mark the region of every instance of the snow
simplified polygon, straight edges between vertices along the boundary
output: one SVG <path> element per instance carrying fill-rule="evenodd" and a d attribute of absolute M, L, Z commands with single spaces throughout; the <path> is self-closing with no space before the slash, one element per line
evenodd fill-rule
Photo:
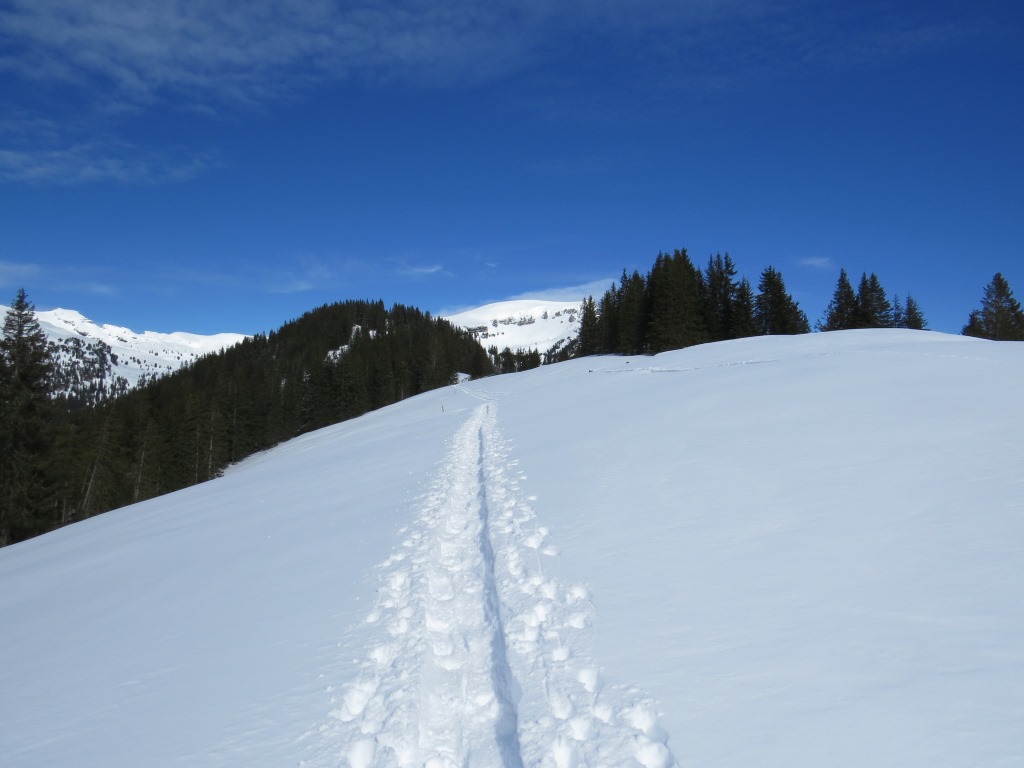
<path fill-rule="evenodd" d="M 48 340 L 57 341 L 70 337 L 102 342 L 110 347 L 118 362 L 112 366 L 112 374 L 126 378 L 130 387 L 136 386 L 143 377 L 170 373 L 206 354 L 213 353 L 241 342 L 247 336 L 234 333 L 200 335 L 183 332 L 161 333 L 151 331 L 137 332 L 127 328 L 106 324 L 100 325 L 74 310 L 58 308 L 34 313 Z M 0 305 L 0 316 L 6 315 L 8 308 Z"/>
<path fill-rule="evenodd" d="M 533 349 L 543 353 L 554 347 L 560 348 L 578 335 L 581 300 L 576 301 L 557 301 L 534 299 L 522 299 L 494 303 L 443 317 L 454 325 L 471 331 L 484 347 L 496 346 L 500 351 L 507 347 L 513 351 Z"/>
<path fill-rule="evenodd" d="M 1024 375 L 1024 345 L 909 331 L 854 331 L 733 341 L 647 357 L 591 358 L 448 387 L 294 440 L 235 466 L 221 479 L 85 521 L 0 552 L 0 750 L 9 764 L 23 766 L 612 766 L 1004 766 L 1024 763 L 1024 473 L 1019 383 Z"/>

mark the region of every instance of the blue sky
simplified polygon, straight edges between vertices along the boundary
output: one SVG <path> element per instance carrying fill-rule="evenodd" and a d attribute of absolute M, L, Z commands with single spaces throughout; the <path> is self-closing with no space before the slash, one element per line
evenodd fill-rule
<path fill-rule="evenodd" d="M 753 283 L 766 265 L 776 266 L 813 323 L 824 311 L 842 266 L 854 277 L 876 271 L 888 292 L 915 296 L 934 330 L 958 332 L 996 270 L 1024 297 L 1024 7 L 1015 0 L 844 3 L 807 0 L 494 0 L 302 1 L 246 0 L 6 0 L 0 4 L 0 304 L 23 286 L 39 309 L 73 307 L 95 320 L 144 330 L 268 331 L 320 304 L 348 298 L 380 298 L 438 312 L 524 295 L 608 282 L 624 269 L 646 271 L 659 251 L 685 247 L 698 264 L 727 251 Z"/>

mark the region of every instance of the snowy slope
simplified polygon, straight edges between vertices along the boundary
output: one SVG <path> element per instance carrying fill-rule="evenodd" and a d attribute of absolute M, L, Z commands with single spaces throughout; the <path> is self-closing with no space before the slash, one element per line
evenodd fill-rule
<path fill-rule="evenodd" d="M 170 373 L 204 355 L 232 346 L 246 337 L 242 334 L 228 333 L 201 335 L 179 332 L 167 334 L 149 331 L 139 332 L 110 324 L 99 325 L 76 311 L 58 308 L 53 310 L 36 312 L 36 317 L 48 340 L 57 345 L 59 355 L 85 357 L 97 373 L 102 372 L 104 381 L 112 381 L 118 377 L 124 379 L 128 388 L 136 387 L 142 380 Z M 9 308 L 0 306 L 0 316 L 5 315 Z M 67 345 L 68 339 L 76 342 L 73 347 Z M 94 365 L 98 356 L 100 364 Z"/>
<path fill-rule="evenodd" d="M 496 346 L 500 351 L 507 347 L 514 351 L 535 349 L 542 353 L 561 348 L 578 335 L 580 306 L 583 300 L 573 302 L 527 299 L 494 303 L 443 317 L 454 325 L 471 331 L 485 348 Z"/>
<path fill-rule="evenodd" d="M 450 387 L 300 438 L 241 463 L 219 480 L 95 518 L 0 551 L 0 755 L 17 766 L 646 766 L 1004 766 L 1024 764 L 1024 492 L 1024 412 L 1018 407 L 1024 345 L 906 331 L 852 331 L 726 342 L 651 357 L 586 359 Z"/>

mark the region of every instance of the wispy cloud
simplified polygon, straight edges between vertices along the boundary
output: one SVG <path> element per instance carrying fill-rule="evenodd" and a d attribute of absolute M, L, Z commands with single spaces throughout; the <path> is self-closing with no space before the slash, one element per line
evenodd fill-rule
<path fill-rule="evenodd" d="M 442 264 L 418 265 L 412 265 L 401 262 L 394 272 L 399 276 L 411 279 L 422 279 L 434 276 L 445 276 L 449 277 L 453 274 L 444 268 Z"/>
<path fill-rule="evenodd" d="M 766 0 L 559 0 L 329 0 L 89 0 L 7 0 L 0 5 L 0 75 L 5 82 L 4 120 L 17 122 L 26 141 L 14 146 L 0 136 L 0 180 L 45 183 L 81 183 L 100 180 L 164 182 L 190 178 L 214 166 L 209 157 L 169 149 L 151 150 L 114 138 L 96 141 L 97 130 L 68 130 L 70 120 L 40 121 L 39 104 L 71 104 L 67 117 L 98 121 L 109 135 L 118 136 L 119 117 L 165 108 L 211 114 L 266 107 L 283 100 L 302 99 L 322 83 L 352 80 L 372 85 L 397 81 L 435 88 L 471 88 L 522 73 L 536 74 L 535 92 L 525 98 L 542 111 L 560 105 L 564 115 L 593 114 L 622 115 L 621 98 L 646 91 L 663 108 L 666 91 L 725 87 L 803 68 L 844 68 L 934 49 L 963 34 L 958 24 L 909 15 L 876 20 L 868 11 L 823 8 L 807 0 L 788 0 L 784 5 Z M 607 84 L 599 93 L 578 86 L 570 70 Z"/>
<path fill-rule="evenodd" d="M 621 62 L 623 51 L 634 61 L 686 55 L 679 47 L 712 49 L 735 31 L 723 25 L 762 19 L 771 5 L 767 0 L 610 0 L 597 4 L 589 0 L 379 0 L 285 2 L 281 0 L 90 0 L 8 0 L 0 11 L 0 71 L 41 88 L 62 87 L 105 109 L 146 108 L 166 101 L 214 110 L 224 106 L 259 106 L 276 99 L 297 97 L 323 81 L 353 78 L 372 83 L 403 80 L 431 87 L 474 86 L 581 53 L 580 43 L 605 52 Z M 638 57 L 633 53 L 640 42 L 648 56 Z"/>
<path fill-rule="evenodd" d="M 67 289 L 71 289 L 80 293 L 89 294 L 97 296 L 114 296 L 120 293 L 119 288 L 111 283 L 95 281 L 86 281 L 64 287 Z"/>
<path fill-rule="evenodd" d="M 31 298 L 41 291 L 51 302 L 56 297 L 63 297 L 57 301 L 70 301 L 72 297 L 91 296 L 111 297 L 120 294 L 119 286 L 114 282 L 103 279 L 102 270 L 91 267 L 68 267 L 42 266 L 30 263 L 0 262 L 0 289 L 6 291 L 12 288 L 26 288 Z M 11 297 L 0 294 L 0 303 Z"/>
<path fill-rule="evenodd" d="M 270 281 L 267 289 L 269 293 L 283 294 L 302 293 L 321 288 L 333 281 L 336 277 L 335 270 L 318 257 L 312 256 L 301 256 L 294 259 L 294 264 L 291 269 L 276 273 Z"/>
<path fill-rule="evenodd" d="M 532 299 L 556 301 L 581 301 L 588 296 L 601 297 L 615 281 L 612 277 L 587 283 L 581 285 L 524 292 L 524 293 L 508 297 L 506 300 L 519 300 Z"/>
<path fill-rule="evenodd" d="M 308 292 L 316 287 L 316 284 L 312 281 L 298 277 L 294 277 L 282 283 L 275 283 L 270 286 L 268 290 L 270 293 L 281 294 L 288 294 Z"/>
<path fill-rule="evenodd" d="M 610 278 L 575 286 L 530 291 L 506 297 L 495 301 L 519 301 L 524 300 L 565 302 L 565 304 L 582 302 L 588 296 L 600 297 L 615 281 Z M 461 305 L 443 308 L 437 311 L 437 315 L 443 317 L 454 315 L 477 308 L 479 304 Z"/>
<path fill-rule="evenodd" d="M 371 84 L 403 79 L 434 87 L 481 83 L 524 67 L 535 55 L 545 12 L 541 4 L 455 0 L 444 2 L 358 0 L 342 4 L 327 0 L 291 3 L 280 0 L 90 0 L 9 0 L 0 5 L 0 76 L 5 81 L 4 108 L 0 121 L 0 181 L 51 184 L 76 184 L 98 181 L 161 183 L 191 178 L 215 166 L 208 153 L 190 153 L 171 148 L 150 149 L 122 139 L 126 117 L 163 108 L 213 114 L 225 111 L 258 109 L 277 102 L 303 97 L 321 83 L 355 78 Z"/>
<path fill-rule="evenodd" d="M 39 266 L 34 264 L 0 261 L 0 287 L 19 286 L 24 282 L 32 280 L 36 278 L 41 274 L 41 270 Z"/>
<path fill-rule="evenodd" d="M 820 270 L 831 270 L 835 269 L 835 262 L 829 257 L 807 257 L 801 259 L 797 262 L 799 266 Z"/>
<path fill-rule="evenodd" d="M 203 173 L 219 164 L 216 155 L 210 152 L 196 152 L 180 146 L 153 148 L 128 142 L 97 126 L 94 118 L 64 121 L 36 116 L 25 110 L 13 110 L 0 119 L 0 181 L 12 181 L 38 184 L 74 185 L 102 181 L 113 181 L 123 183 L 161 183 L 187 180 Z"/>
<path fill-rule="evenodd" d="M 560 0 L 354 0 L 350 2 L 262 0 L 90 0 L 6 0 L 0 16 L 0 70 L 43 86 L 61 84 L 128 104 L 146 107 L 167 98 L 203 105 L 251 105 L 298 94 L 322 80 L 356 77 L 376 82 L 401 79 L 443 87 L 487 82 L 547 61 L 580 54 L 579 44 L 594 44 L 615 67 L 625 60 L 664 62 L 676 57 L 688 63 L 681 71 L 702 81 L 734 70 L 809 64 L 851 65 L 933 49 L 967 33 L 958 19 L 934 18 L 919 9 L 882 14 L 847 6 L 821 7 L 806 0 L 789 0 L 784 4 L 762 0 Z M 634 53 L 642 41 L 644 56 Z"/>
<path fill-rule="evenodd" d="M 139 2 L 135 0 L 11 0 L 0 13 L 0 37 L 9 53 L 0 58 L 0 69 L 39 84 L 59 83 L 75 87 L 101 85 L 125 102 L 144 106 L 170 96 L 208 103 L 254 104 L 300 91 L 320 79 L 359 76 L 375 79 L 406 78 L 426 79 L 442 85 L 458 79 L 479 81 L 521 67 L 538 41 L 535 31 L 547 15 L 540 3 L 515 4 L 475 0 L 366 2 L 340 4 L 326 0 L 291 3 L 268 0 L 184 0 L 180 2 Z"/>
<path fill-rule="evenodd" d="M 153 150 L 114 140 L 94 140 L 64 146 L 38 146 L 10 149 L 0 149 L 0 180 L 45 184 L 73 185 L 105 181 L 125 183 L 159 183 L 183 181 L 201 174 L 216 164 L 209 155 L 195 155 L 182 150 L 165 149 Z"/>

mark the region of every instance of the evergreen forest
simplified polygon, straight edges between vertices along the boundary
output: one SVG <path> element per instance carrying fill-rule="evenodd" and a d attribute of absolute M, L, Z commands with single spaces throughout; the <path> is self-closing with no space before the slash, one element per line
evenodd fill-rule
<path fill-rule="evenodd" d="M 811 329 L 807 316 L 787 290 L 781 271 L 769 265 L 760 274 L 756 292 L 748 279 L 739 277 L 733 260 L 728 254 L 711 256 L 705 268 L 695 266 L 685 249 L 659 254 L 647 275 L 624 271 L 617 285 L 613 284 L 598 301 L 589 296 L 582 304 L 579 337 L 567 353 L 572 356 L 613 353 L 624 354 L 656 353 L 702 343 L 762 335 L 807 334 Z M 926 320 L 913 296 L 888 298 L 876 274 L 864 275 L 856 292 L 845 271 L 841 271 L 836 291 L 824 317 L 815 326 L 822 331 L 886 327 L 925 330 Z"/>
<path fill-rule="evenodd" d="M 251 337 L 239 344 L 113 397 L 67 398 L 67 381 L 82 375 L 58 365 L 25 291 L 20 289 L 4 319 L 0 351 L 0 547 L 100 513 L 212 479 L 232 463 L 291 438 L 457 381 L 461 373 L 475 378 L 537 367 L 543 360 L 538 350 L 483 349 L 472 334 L 412 307 L 365 301 L 347 301 L 319 307 L 273 332 Z M 658 255 L 648 274 L 626 273 L 597 300 L 590 296 L 582 302 L 578 337 L 565 348 L 548 352 L 545 363 L 597 354 L 650 354 L 708 342 L 752 336 L 809 333 L 808 318 L 787 290 L 781 273 L 771 265 L 762 271 L 755 290 L 726 253 L 710 257 L 704 269 L 695 266 L 684 249 Z M 821 331 L 884 327 L 926 329 L 926 319 L 913 296 L 888 298 L 876 274 L 863 274 L 855 290 L 845 269 L 840 271 L 833 297 L 815 328 Z M 1024 311 L 999 272 L 984 289 L 981 306 L 971 312 L 962 333 L 980 338 L 1024 341 Z"/>
<path fill-rule="evenodd" d="M 387 310 L 382 302 L 349 301 L 320 307 L 270 333 L 258 335 L 121 396 L 87 408 L 70 408 L 62 399 L 51 397 L 54 367 L 47 354 L 46 339 L 34 317 L 34 309 L 21 290 L 5 320 L 0 376 L 3 395 L 0 416 L 0 545 L 22 540 L 74 521 L 214 478 L 229 464 L 295 436 L 454 382 L 459 372 L 480 378 L 495 371 L 490 357 L 469 333 L 411 307 L 396 305 Z"/>

